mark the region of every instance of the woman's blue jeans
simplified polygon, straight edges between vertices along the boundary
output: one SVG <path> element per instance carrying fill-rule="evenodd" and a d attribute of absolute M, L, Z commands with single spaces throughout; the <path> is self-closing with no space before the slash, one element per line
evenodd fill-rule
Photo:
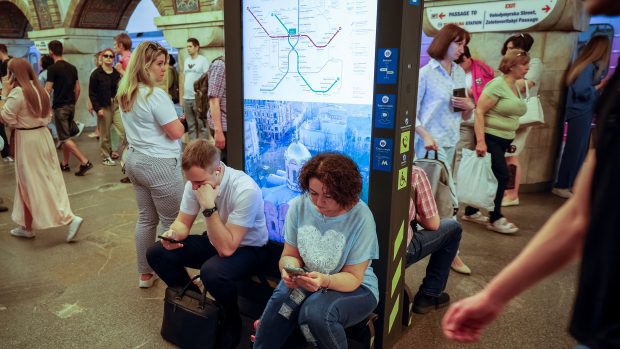
<path fill-rule="evenodd" d="M 358 287 L 354 292 L 341 292 L 330 290 L 326 292 L 310 292 L 301 288 L 295 289 L 290 289 L 281 281 L 269 301 L 261 317 L 253 349 L 272 349 L 281 348 L 298 324 L 302 332 L 308 342 L 319 348 L 347 348 L 347 341 L 345 329 L 362 321 L 377 307 L 377 301 L 372 292 L 363 286 Z"/>

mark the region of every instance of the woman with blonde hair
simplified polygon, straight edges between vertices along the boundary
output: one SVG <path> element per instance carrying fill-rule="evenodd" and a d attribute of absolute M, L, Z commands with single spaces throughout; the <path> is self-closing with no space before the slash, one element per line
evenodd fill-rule
<path fill-rule="evenodd" d="M 508 222 L 501 212 L 501 205 L 509 174 L 505 154 L 515 137 L 515 133 L 519 126 L 519 118 L 527 112 L 527 106 L 517 85 L 517 81 L 523 78 L 528 71 L 530 58 L 525 51 L 513 49 L 507 52 L 502 59 L 499 68 L 503 75 L 495 78 L 486 85 L 479 99 L 475 111 L 474 127 L 476 138 L 476 151 L 479 156 L 484 156 L 488 151 L 491 155 L 492 171 L 498 181 L 498 185 L 494 202 L 494 210 L 490 212 L 490 217 L 483 216 L 477 208 L 467 206 L 463 220 L 487 225 L 487 229 L 506 234 L 516 233 L 519 229 L 512 223 Z"/>
<path fill-rule="evenodd" d="M 31 66 L 25 59 L 13 58 L 8 62 L 8 74 L 2 81 L 2 99 L 6 99 L 6 103 L 0 108 L 0 122 L 13 128 L 15 133 L 14 137 L 16 188 L 12 218 L 20 226 L 9 231 L 11 235 L 26 238 L 35 238 L 34 229 L 47 229 L 65 225 L 69 226 L 66 242 L 73 241 L 84 219 L 73 214 L 70 205 L 65 184 L 60 168 L 56 150 L 47 126 L 51 119 L 50 97 L 40 84 L 36 75 Z"/>
<path fill-rule="evenodd" d="M 135 238 L 140 288 L 150 288 L 157 277 L 146 260 L 146 250 L 155 242 L 157 226 L 161 223 L 161 232 L 167 231 L 177 216 L 184 188 L 184 182 L 182 177 L 180 148 L 177 141 L 184 133 L 184 128 L 177 115 L 169 95 L 163 90 L 155 86 L 162 81 L 165 73 L 168 54 L 165 48 L 155 42 L 143 41 L 132 54 L 128 66 L 120 82 L 116 96 L 118 101 L 129 147 L 125 165 L 126 172 L 134 188 L 139 212 Z"/>
<path fill-rule="evenodd" d="M 571 189 L 588 150 L 589 138 L 595 105 L 599 92 L 603 85 L 601 82 L 607 69 L 611 47 L 609 38 L 605 36 L 594 36 L 585 46 L 567 73 L 565 82 L 568 88 L 566 96 L 566 105 L 564 119 L 568 124 L 568 130 L 564 150 L 561 157 L 556 184 L 552 190 L 552 194 L 569 199 L 572 195 Z"/>

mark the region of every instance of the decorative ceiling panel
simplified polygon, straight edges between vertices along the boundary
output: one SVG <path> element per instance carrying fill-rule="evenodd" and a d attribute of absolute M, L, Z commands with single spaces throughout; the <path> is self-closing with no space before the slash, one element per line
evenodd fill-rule
<path fill-rule="evenodd" d="M 118 29 L 122 16 L 131 0 L 108 0 L 104 1 L 86 0 L 80 11 L 76 27 L 83 28 L 106 29 Z"/>
<path fill-rule="evenodd" d="M 29 24 L 27 19 L 20 9 L 10 2 L 0 2 L 0 37 L 7 38 L 24 38 Z"/>

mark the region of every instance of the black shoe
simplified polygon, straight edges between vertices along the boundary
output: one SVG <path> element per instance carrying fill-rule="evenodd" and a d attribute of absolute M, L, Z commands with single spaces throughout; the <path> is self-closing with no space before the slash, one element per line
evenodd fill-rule
<path fill-rule="evenodd" d="M 86 164 L 80 165 L 79 170 L 74 174 L 77 176 L 84 176 L 87 171 L 93 168 L 93 165 L 89 160 Z"/>
<path fill-rule="evenodd" d="M 5 212 L 9 210 L 8 207 L 0 205 L 0 212 Z"/>
<path fill-rule="evenodd" d="M 131 180 L 127 177 L 125 177 L 121 179 L 120 182 L 123 183 L 131 183 Z"/>
<path fill-rule="evenodd" d="M 222 323 L 221 335 L 219 348 L 226 349 L 234 349 L 240 344 L 242 325 L 241 318 L 238 314 L 232 319 L 225 319 Z"/>
<path fill-rule="evenodd" d="M 450 297 L 447 293 L 443 292 L 440 296 L 436 297 L 426 295 L 419 291 L 418 291 L 414 297 L 412 310 L 416 313 L 421 314 L 425 314 L 433 310 L 442 308 L 448 306 L 450 302 Z"/>
<path fill-rule="evenodd" d="M 70 172 L 70 166 L 68 164 L 64 164 L 60 163 L 60 165 L 61 171 L 66 172 Z"/>

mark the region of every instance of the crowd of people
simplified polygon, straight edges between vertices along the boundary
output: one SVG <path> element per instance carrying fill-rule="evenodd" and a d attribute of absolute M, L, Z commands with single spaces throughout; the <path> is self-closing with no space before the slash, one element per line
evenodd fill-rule
<path fill-rule="evenodd" d="M 200 43 L 189 37 L 181 81 L 175 84 L 174 59 L 159 43 L 144 41 L 132 51 L 130 37 L 123 33 L 115 38 L 115 45 L 96 54 L 96 66 L 89 78 L 88 108 L 96 115 L 101 163 L 111 167 L 122 157 L 127 180 L 134 187 L 138 212 L 135 239 L 139 288 L 150 288 L 159 277 L 169 286 L 186 286 L 200 292 L 200 284 L 192 284 L 185 267 L 199 269 L 201 283 L 223 308 L 219 344 L 223 348 L 234 348 L 240 343 L 241 323 L 237 298 L 237 282 L 253 274 L 265 259 L 268 236 L 261 189 L 249 175 L 226 164 L 226 104 L 225 61 L 223 56 L 210 62 L 199 53 Z M 509 299 L 578 256 L 584 256 L 571 334 L 591 348 L 620 346 L 617 294 L 620 284 L 612 266 L 620 266 L 620 259 L 613 249 L 618 242 L 616 216 L 605 214 L 616 205 L 610 195 L 618 192 L 618 162 L 604 160 L 620 158 L 617 131 L 618 73 L 610 80 L 604 79 L 610 50 L 609 39 L 596 35 L 585 46 L 566 74 L 566 115 L 571 143 L 563 154 L 554 194 L 570 199 L 550 219 L 523 252 L 480 293 L 452 305 L 442 322 L 446 337 L 465 342 L 478 340 L 482 328 L 496 317 Z M 380 258 L 376 227 L 372 212 L 361 199 L 362 179 L 358 166 L 346 155 L 328 152 L 315 155 L 302 166 L 298 179 L 302 194 L 292 200 L 285 219 L 283 251 L 278 263 L 281 278 L 259 320 L 255 348 L 280 348 L 297 326 L 307 342 L 321 348 L 347 347 L 345 329 L 367 318 L 376 309 L 381 293 L 371 262 Z M 491 155 L 491 169 L 498 182 L 493 208 L 486 216 L 478 207 L 466 206 L 461 220 L 483 224 L 491 231 L 512 235 L 520 229 L 502 215 L 502 207 L 518 205 L 520 175 L 519 152 L 524 148 L 531 126 L 521 127 L 518 119 L 527 112 L 527 91 L 535 96 L 540 88 L 541 61 L 529 55 L 534 39 L 524 32 L 509 36 L 502 47 L 498 74 L 469 51 L 470 33 L 454 24 L 446 24 L 436 35 L 428 50 L 431 60 L 419 72 L 415 150 L 418 158 L 433 150 L 448 169 L 448 187 L 453 188 L 461 150 L 472 149 L 479 156 Z M 62 171 L 69 172 L 71 155 L 80 163 L 75 176 L 83 176 L 94 167 L 73 139 L 80 132 L 75 120 L 75 105 L 80 93 L 77 69 L 63 58 L 63 44 L 55 40 L 48 43 L 49 53 L 41 58 L 42 72 L 37 76 L 27 60 L 9 57 L 5 46 L 0 44 L 2 100 L 0 107 L 0 133 L 4 161 L 15 163 L 16 187 L 12 218 L 18 226 L 10 231 L 11 236 L 34 239 L 35 231 L 67 225 L 66 242 L 73 242 L 84 220 L 72 213 Z M 413 312 L 424 314 L 451 304 L 446 288 L 450 270 L 471 270 L 457 257 L 463 229 L 456 216 L 440 217 L 434 192 L 424 170 L 414 165 L 411 172 L 410 223 L 406 247 L 406 267 L 430 255 L 426 275 L 412 301 Z M 208 113 L 196 111 L 196 82 L 206 74 L 208 78 Z M 620 14 L 620 6 L 609 0 L 587 0 L 586 5 L 592 13 Z M 599 132 L 587 157 L 590 124 L 598 101 Z M 195 236 L 189 232 L 199 216 L 204 217 L 204 234 Z M 113 125 L 120 139 L 118 148 L 112 149 L 110 131 Z M 183 105 L 184 117 L 177 116 L 174 99 Z M 58 139 L 62 154 L 60 160 L 52 136 Z M 187 133 L 191 143 L 182 146 L 180 139 Z M 14 130 L 7 140 L 5 125 Z"/>

